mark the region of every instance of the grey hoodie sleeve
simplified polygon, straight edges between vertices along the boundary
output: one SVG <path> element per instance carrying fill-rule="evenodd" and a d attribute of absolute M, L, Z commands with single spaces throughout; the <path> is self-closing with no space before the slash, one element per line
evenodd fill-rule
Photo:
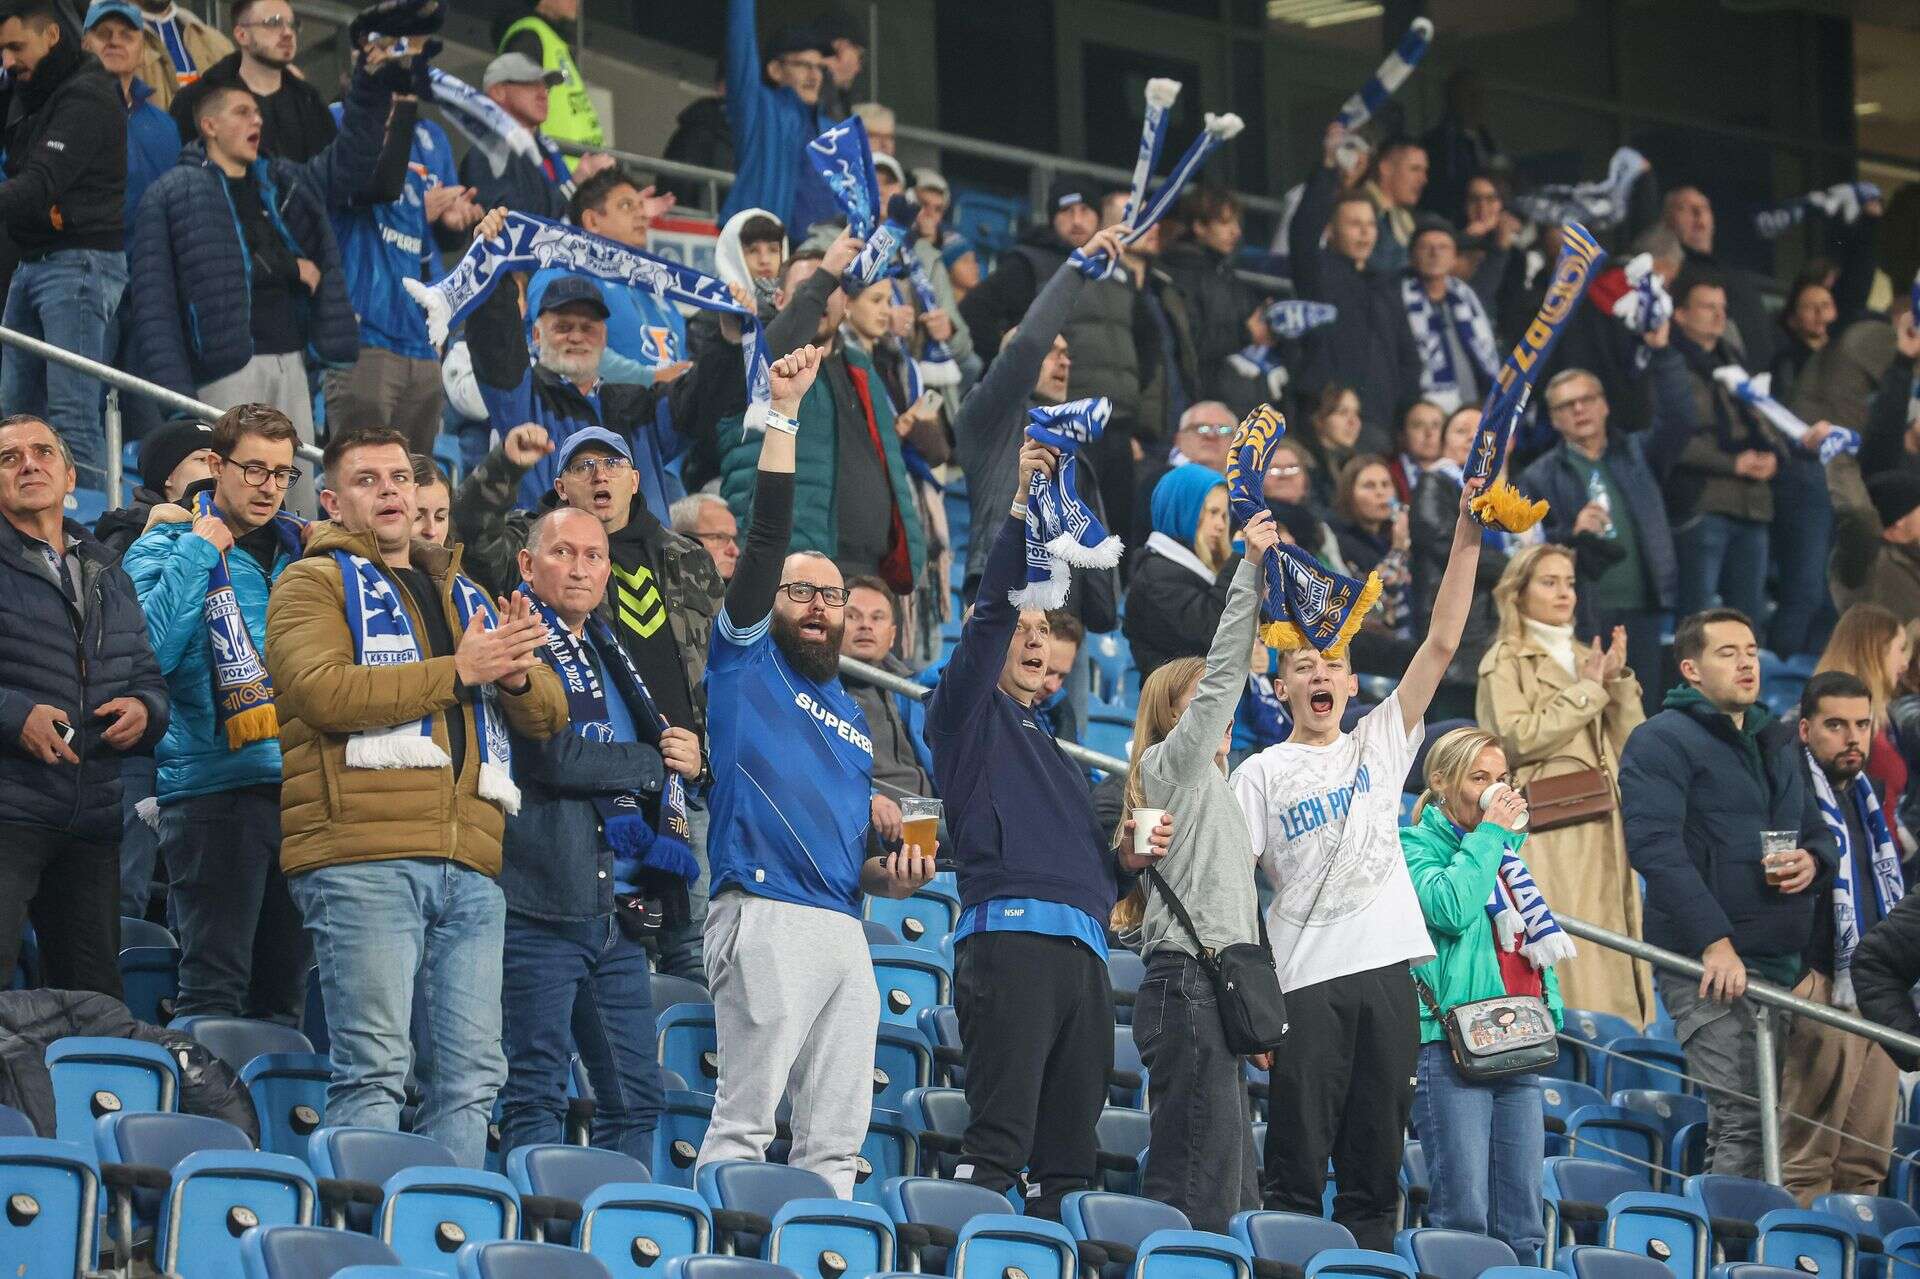
<path fill-rule="evenodd" d="M 1032 394 L 1040 368 L 1062 328 L 1087 278 L 1069 262 L 1061 264 L 1020 321 L 1015 335 L 1003 344 L 999 354 L 961 406 L 953 427 L 957 438 L 963 440 L 980 432 L 1002 429 L 1009 418 Z"/>
<path fill-rule="evenodd" d="M 1236 567 L 1228 598 L 1206 660 L 1206 667 L 1193 698 L 1151 760 L 1150 770 L 1176 785 L 1191 785 L 1213 766 L 1222 739 L 1230 727 L 1248 676 L 1261 572 L 1242 557 Z"/>

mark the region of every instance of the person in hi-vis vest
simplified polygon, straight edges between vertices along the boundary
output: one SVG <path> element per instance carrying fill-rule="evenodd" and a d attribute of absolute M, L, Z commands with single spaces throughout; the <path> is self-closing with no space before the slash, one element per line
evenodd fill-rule
<path fill-rule="evenodd" d="M 543 130 L 549 137 L 586 146 L 602 146 L 607 139 L 571 50 L 576 34 L 580 0 L 537 0 L 531 12 L 511 23 L 499 34 L 499 53 L 520 52 L 548 70 L 559 72 L 564 79 L 550 93 L 550 111 Z"/>

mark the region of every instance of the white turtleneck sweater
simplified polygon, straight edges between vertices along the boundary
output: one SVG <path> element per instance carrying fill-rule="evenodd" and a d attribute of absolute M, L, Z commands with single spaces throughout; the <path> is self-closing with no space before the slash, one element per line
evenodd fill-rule
<path fill-rule="evenodd" d="M 1572 625 L 1558 626 L 1539 622 L 1529 618 L 1522 618 L 1523 624 L 1528 637 L 1558 663 L 1569 676 L 1576 676 L 1576 659 L 1573 629 Z"/>

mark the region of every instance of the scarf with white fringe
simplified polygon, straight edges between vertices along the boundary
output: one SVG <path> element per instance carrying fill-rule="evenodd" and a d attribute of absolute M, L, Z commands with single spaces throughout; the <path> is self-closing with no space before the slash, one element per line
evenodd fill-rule
<path fill-rule="evenodd" d="M 1434 34 L 1434 24 L 1426 17 L 1414 19 L 1396 47 L 1384 60 L 1363 86 L 1345 101 L 1337 118 L 1350 132 L 1367 123 L 1372 117 L 1410 76 L 1426 52 Z"/>
<path fill-rule="evenodd" d="M 1599 181 L 1571 184 L 1549 184 L 1513 198 L 1509 205 L 1518 215 L 1537 223 L 1576 222 L 1603 229 L 1616 225 L 1625 218 L 1632 186 L 1652 166 L 1642 154 L 1630 147 L 1620 147 L 1610 157 L 1607 176 Z"/>
<path fill-rule="evenodd" d="M 1807 758 L 1817 804 L 1841 852 L 1832 887 L 1834 924 L 1833 985 L 1831 1002 L 1838 1008 L 1855 1009 L 1857 1004 L 1850 971 L 1852 958 L 1860 939 L 1856 895 L 1861 889 L 1854 882 L 1855 850 L 1851 846 L 1850 828 L 1840 802 L 1823 768 L 1809 750 Z M 1856 777 L 1848 790 L 1871 848 L 1870 864 L 1878 917 L 1884 919 L 1905 894 L 1898 850 L 1884 817 L 1871 781 L 1863 774 Z"/>
<path fill-rule="evenodd" d="M 1770 395 L 1770 374 L 1749 375 L 1738 365 L 1730 364 L 1715 368 L 1713 378 L 1739 400 L 1751 407 L 1784 435 L 1798 445 L 1812 430 L 1806 422 Z M 1849 428 L 1834 426 L 1820 444 L 1818 454 L 1823 465 L 1844 454 L 1857 454 L 1862 446 L 1859 434 Z"/>
<path fill-rule="evenodd" d="M 544 133 L 530 130 L 513 119 L 506 111 L 481 91 L 434 66 L 428 73 L 434 100 L 449 121 L 484 155 L 495 178 L 503 174 L 511 157 L 517 154 L 540 168 L 550 164 L 557 175 L 556 186 L 562 197 L 570 199 L 575 187 L 567 157 Z"/>
<path fill-rule="evenodd" d="M 1562 929 L 1525 864 L 1512 848 L 1504 849 L 1494 889 L 1486 908 L 1493 922 L 1497 943 L 1507 954 L 1517 951 L 1538 969 L 1544 970 L 1559 962 L 1572 959 L 1576 953 L 1573 939 Z"/>
<path fill-rule="evenodd" d="M 1850 181 L 1835 184 L 1762 209 L 1754 215 L 1755 229 L 1761 238 L 1771 240 L 1803 221 L 1810 212 L 1816 211 L 1849 225 L 1855 223 L 1863 213 L 1865 204 L 1883 197 L 1880 189 L 1872 182 Z"/>
<path fill-rule="evenodd" d="M 1113 410 L 1110 399 L 1099 397 L 1030 409 L 1026 437 L 1060 450 L 1062 457 L 1052 480 L 1038 471 L 1031 477 L 1026 498 L 1026 574 L 1023 586 L 1009 593 L 1009 599 L 1017 608 L 1048 610 L 1064 605 L 1070 586 L 1071 567 L 1110 568 L 1118 565 L 1123 548 L 1121 538 L 1108 532 L 1078 493 L 1077 451 L 1099 439 Z"/>

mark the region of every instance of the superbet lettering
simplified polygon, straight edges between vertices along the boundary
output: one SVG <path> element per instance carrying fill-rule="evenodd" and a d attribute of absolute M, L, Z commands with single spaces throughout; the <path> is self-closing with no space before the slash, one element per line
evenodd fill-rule
<path fill-rule="evenodd" d="M 871 756 L 873 752 L 872 740 L 852 724 L 814 702 L 809 694 L 802 692 L 795 694 L 795 705 L 822 723 L 827 730 Z"/>

